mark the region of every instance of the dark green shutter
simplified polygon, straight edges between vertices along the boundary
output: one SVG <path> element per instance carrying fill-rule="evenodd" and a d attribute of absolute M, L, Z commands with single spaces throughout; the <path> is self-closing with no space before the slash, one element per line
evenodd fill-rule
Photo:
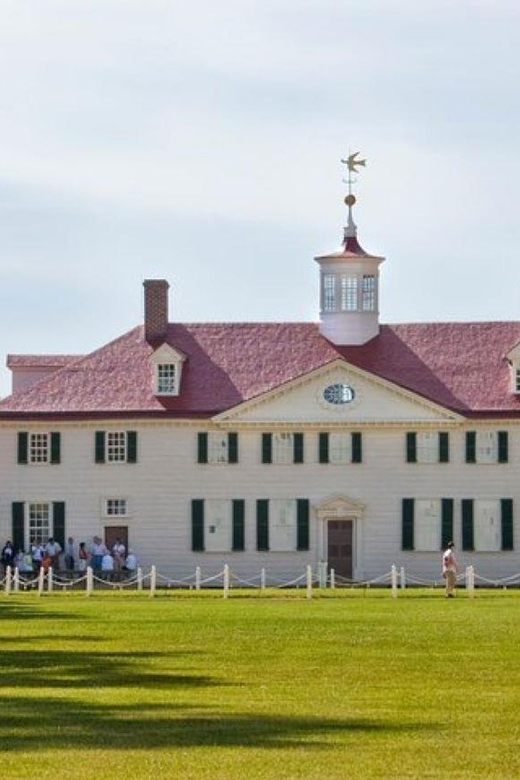
<path fill-rule="evenodd" d="M 105 431 L 96 431 L 95 436 L 95 463 L 105 463 Z"/>
<path fill-rule="evenodd" d="M 228 435 L 228 462 L 233 464 L 238 462 L 238 434 L 235 432 L 229 432 Z"/>
<path fill-rule="evenodd" d="M 402 501 L 402 550 L 414 550 L 414 498 L 404 498 Z"/>
<path fill-rule="evenodd" d="M 265 551 L 269 550 L 269 503 L 268 499 L 258 499 L 257 502 L 257 551 Z"/>
<path fill-rule="evenodd" d="M 127 431 L 127 463 L 137 463 L 137 431 Z"/>
<path fill-rule="evenodd" d="M 206 464 L 208 461 L 208 432 L 199 432 L 197 439 L 197 462 L 200 464 Z"/>
<path fill-rule="evenodd" d="M 297 499 L 297 550 L 309 550 L 309 499 Z"/>
<path fill-rule="evenodd" d="M 201 499 L 192 499 L 192 551 L 204 551 L 204 501 Z"/>
<path fill-rule="evenodd" d="M 473 515 L 473 499 L 462 499 L 462 549 L 466 551 L 472 551 L 474 548 Z"/>
<path fill-rule="evenodd" d="M 417 437 L 415 432 L 408 432 L 406 435 L 406 461 L 409 463 L 413 463 L 417 462 L 417 454 L 416 439 Z"/>
<path fill-rule="evenodd" d="M 508 431 L 498 431 L 498 463 L 508 463 Z"/>
<path fill-rule="evenodd" d="M 465 457 L 466 463 L 476 463 L 476 432 L 472 431 L 466 431 L 466 459 Z"/>
<path fill-rule="evenodd" d="M 352 461 L 352 463 L 362 463 L 362 434 L 359 432 L 353 432 L 351 435 Z"/>
<path fill-rule="evenodd" d="M 18 464 L 28 464 L 28 432 L 18 432 L 17 460 Z"/>
<path fill-rule="evenodd" d="M 320 432 L 318 445 L 319 449 L 319 463 L 324 464 L 329 462 L 329 434 L 325 432 Z"/>
<path fill-rule="evenodd" d="M 513 527 L 513 500 L 510 498 L 503 498 L 501 501 L 501 541 L 502 550 L 514 550 Z"/>
<path fill-rule="evenodd" d="M 442 549 L 446 548 L 449 542 L 453 540 L 453 521 L 454 503 L 453 499 L 447 498 L 441 498 L 441 545 Z"/>
<path fill-rule="evenodd" d="M 439 463 L 445 463 L 449 462 L 449 432 L 439 432 Z"/>
<path fill-rule="evenodd" d="M 25 547 L 24 518 L 24 502 L 12 502 L 12 541 L 15 552 L 20 550 L 23 551 Z"/>
<path fill-rule="evenodd" d="M 63 549 L 65 545 L 65 502 L 53 502 L 53 537 L 60 545 Z"/>
<path fill-rule="evenodd" d="M 293 433 L 293 461 L 295 464 L 304 463 L 304 437 L 303 433 Z"/>
<path fill-rule="evenodd" d="M 268 463 L 272 463 L 272 433 L 262 433 L 262 463 L 266 464 Z"/>
<path fill-rule="evenodd" d="M 50 464 L 59 464 L 61 459 L 61 436 L 59 432 L 51 432 L 50 437 L 51 446 L 50 449 Z"/>
<path fill-rule="evenodd" d="M 244 551 L 245 547 L 245 503 L 243 499 L 234 499 L 232 502 L 232 551 Z"/>

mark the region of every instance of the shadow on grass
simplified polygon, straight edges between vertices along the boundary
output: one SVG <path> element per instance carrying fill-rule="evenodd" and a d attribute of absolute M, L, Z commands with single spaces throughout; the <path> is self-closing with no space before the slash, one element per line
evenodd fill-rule
<path fill-rule="evenodd" d="M 51 621 L 54 618 L 58 620 L 69 620 L 78 618 L 77 614 L 68 612 L 43 610 L 39 609 L 37 605 L 26 605 L 21 603 L 20 600 L 14 601 L 0 600 L 0 621 L 6 621 L 39 620 Z"/>
<path fill-rule="evenodd" d="M 175 663 L 181 658 L 198 654 L 198 651 L 190 652 L 183 651 L 179 652 L 91 652 L 82 650 L 72 651 L 53 650 L 47 651 L 4 649 L 0 654 L 0 688 L 12 687 L 33 688 L 40 690 L 44 688 L 61 688 L 130 687 L 144 689 L 198 688 L 206 686 L 224 686 L 230 684 L 206 675 L 174 673 L 166 671 L 153 671 L 153 662 L 160 662 L 162 666 L 170 660 Z"/>
<path fill-rule="evenodd" d="M 298 717 L 252 714 L 195 714 L 192 707 L 181 705 L 136 705 L 102 706 L 58 699 L 39 700 L 30 698 L 14 698 L 4 700 L 4 716 L 0 722 L 0 740 L 9 751 L 36 749 L 43 746 L 47 749 L 83 749 L 102 748 L 107 750 L 215 747 L 276 748 L 329 747 L 331 738 L 337 735 L 393 735 L 425 729 L 432 730 L 432 724 L 392 724 L 360 719 L 327 719 L 316 717 Z"/>

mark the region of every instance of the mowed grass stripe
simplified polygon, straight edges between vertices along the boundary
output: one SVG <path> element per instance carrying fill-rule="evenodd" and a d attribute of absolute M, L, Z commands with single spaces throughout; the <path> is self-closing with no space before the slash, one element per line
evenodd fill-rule
<path fill-rule="evenodd" d="M 410 591 L 393 600 L 387 591 L 349 591 L 310 600 L 295 595 L 260 598 L 174 595 L 149 599 L 146 594 L 105 593 L 86 599 L 84 594 L 18 595 L 0 598 L 0 681 L 3 703 L 0 737 L 3 778 L 29 777 L 25 769 L 37 767 L 37 776 L 45 780 L 68 771 L 76 778 L 245 778 L 408 778 L 482 778 L 510 780 L 520 776 L 520 592 L 478 592 L 476 598 L 443 599 L 439 591 Z"/>

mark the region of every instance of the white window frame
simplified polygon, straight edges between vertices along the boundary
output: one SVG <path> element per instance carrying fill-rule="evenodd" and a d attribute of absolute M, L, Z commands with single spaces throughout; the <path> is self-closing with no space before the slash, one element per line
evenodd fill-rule
<path fill-rule="evenodd" d="M 294 437 L 293 433 L 285 432 L 276 432 L 272 434 L 272 463 L 285 465 L 294 463 Z"/>
<path fill-rule="evenodd" d="M 204 542 L 205 552 L 214 553 L 230 552 L 232 548 L 232 500 L 226 499 L 206 499 L 204 503 Z"/>
<path fill-rule="evenodd" d="M 27 460 L 30 465 L 46 465 L 50 463 L 51 457 L 51 437 L 49 432 L 29 432 L 28 437 L 28 447 Z M 45 454 L 45 457 L 38 458 L 37 454 L 39 452 Z M 40 443 L 38 445 L 38 439 Z"/>
<path fill-rule="evenodd" d="M 45 544 L 53 535 L 53 507 L 51 502 L 47 501 L 28 501 L 25 508 L 27 544 L 29 548 L 33 544 Z M 45 529 L 37 534 L 32 534 L 33 529 Z M 33 526 L 33 522 L 42 524 Z"/>
<path fill-rule="evenodd" d="M 176 361 L 164 362 L 156 363 L 155 370 L 156 395 L 177 396 L 179 393 L 179 363 Z"/>
<path fill-rule="evenodd" d="M 270 552 L 295 552 L 297 547 L 297 504 L 296 499 L 269 499 L 269 546 Z"/>
<path fill-rule="evenodd" d="M 498 462 L 498 431 L 478 431 L 476 431 L 475 452 L 475 458 L 477 463 L 484 464 L 493 464 Z"/>
<path fill-rule="evenodd" d="M 102 507 L 102 515 L 107 518 L 124 517 L 128 517 L 129 515 L 128 499 L 125 497 L 113 497 L 103 498 Z M 125 511 L 110 511 L 115 510 L 118 508 Z"/>
<path fill-rule="evenodd" d="M 502 532 L 501 503 L 500 499 L 476 499 L 474 503 L 473 526 L 473 543 L 475 552 L 500 552 L 502 548 Z"/>
<path fill-rule="evenodd" d="M 363 311 L 376 311 L 377 293 L 376 278 L 375 274 L 363 274 L 361 281 L 361 291 L 362 305 L 361 307 Z"/>
<path fill-rule="evenodd" d="M 356 275 L 351 274 L 349 275 L 345 274 L 340 277 L 340 311 L 357 311 L 359 307 L 358 298 L 358 279 Z"/>
<path fill-rule="evenodd" d="M 210 431 L 208 434 L 208 443 L 207 462 L 210 464 L 225 464 L 229 463 L 229 437 L 227 432 L 223 433 L 214 431 Z"/>
<path fill-rule="evenodd" d="M 128 440 L 127 431 L 106 431 L 105 438 L 105 459 L 107 463 L 126 463 L 128 456 Z M 114 437 L 119 437 L 120 443 L 111 442 L 111 438 L 114 439 Z"/>
<path fill-rule="evenodd" d="M 325 312 L 333 312 L 337 310 L 336 274 L 325 273 L 323 274 L 322 297 L 322 310 Z"/>
<path fill-rule="evenodd" d="M 416 459 L 418 463 L 439 463 L 439 436 L 438 432 L 422 431 L 418 431 L 416 437 Z"/>
<path fill-rule="evenodd" d="M 414 507 L 414 550 L 419 552 L 423 551 L 426 552 L 439 551 L 441 547 L 442 509 L 442 504 L 440 499 L 416 499 Z"/>
<path fill-rule="evenodd" d="M 329 435 L 329 464 L 347 464 L 352 462 L 352 434 L 343 432 L 331 432 Z"/>

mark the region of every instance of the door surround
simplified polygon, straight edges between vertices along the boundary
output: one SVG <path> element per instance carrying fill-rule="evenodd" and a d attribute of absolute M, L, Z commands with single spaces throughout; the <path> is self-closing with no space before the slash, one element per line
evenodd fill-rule
<path fill-rule="evenodd" d="M 365 505 L 360 502 L 345 495 L 335 494 L 324 499 L 315 506 L 316 516 L 319 522 L 320 531 L 319 547 L 318 554 L 321 561 L 327 561 L 328 555 L 328 522 L 335 520 L 351 520 L 353 533 L 352 548 L 352 579 L 359 579 L 361 575 L 361 551 L 362 525 L 360 521 L 364 516 Z"/>

